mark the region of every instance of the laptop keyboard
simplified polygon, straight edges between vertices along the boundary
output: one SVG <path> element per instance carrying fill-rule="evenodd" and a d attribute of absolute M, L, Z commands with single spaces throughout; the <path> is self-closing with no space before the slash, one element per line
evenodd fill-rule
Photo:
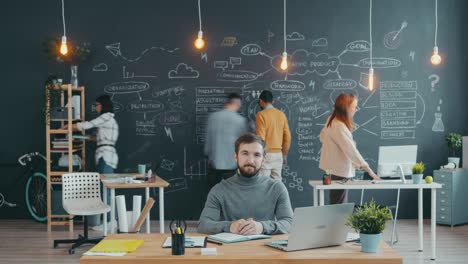
<path fill-rule="evenodd" d="M 277 240 L 275 241 L 271 241 L 271 244 L 278 245 L 286 245 L 288 244 L 288 240 Z"/>

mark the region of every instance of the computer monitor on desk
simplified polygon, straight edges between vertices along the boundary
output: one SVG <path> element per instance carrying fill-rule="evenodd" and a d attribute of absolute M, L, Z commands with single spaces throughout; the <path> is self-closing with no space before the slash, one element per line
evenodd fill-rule
<path fill-rule="evenodd" d="M 380 177 L 400 178 L 405 183 L 405 175 L 412 175 L 412 166 L 416 163 L 417 153 L 417 145 L 404 145 L 400 146 L 380 146 L 379 149 L 378 167 L 377 174 Z"/>

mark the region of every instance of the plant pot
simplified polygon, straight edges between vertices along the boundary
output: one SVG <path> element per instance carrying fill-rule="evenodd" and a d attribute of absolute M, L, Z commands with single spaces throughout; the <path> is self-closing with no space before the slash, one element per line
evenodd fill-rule
<path fill-rule="evenodd" d="M 381 234 L 366 234 L 360 233 L 361 251 L 367 253 L 377 253 L 379 249 L 379 246 L 381 238 Z"/>
<path fill-rule="evenodd" d="M 455 168 L 459 168 L 460 158 L 458 157 L 448 157 L 448 163 L 452 163 L 455 164 Z"/>
<path fill-rule="evenodd" d="M 423 175 L 424 174 L 412 174 L 412 178 L 413 184 L 420 184 L 422 183 Z"/>

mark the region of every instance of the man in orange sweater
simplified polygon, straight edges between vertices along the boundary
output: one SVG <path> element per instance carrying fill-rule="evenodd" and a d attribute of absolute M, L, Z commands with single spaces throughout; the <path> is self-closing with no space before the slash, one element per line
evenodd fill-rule
<path fill-rule="evenodd" d="M 260 95 L 259 100 L 259 105 L 263 110 L 256 114 L 256 134 L 266 142 L 267 151 L 260 175 L 270 176 L 274 179 L 281 180 L 281 173 L 283 164 L 286 164 L 288 151 L 289 151 L 291 140 L 291 136 L 286 115 L 281 111 L 273 107 L 274 102 L 273 98 L 273 94 L 269 91 L 264 90 Z"/>

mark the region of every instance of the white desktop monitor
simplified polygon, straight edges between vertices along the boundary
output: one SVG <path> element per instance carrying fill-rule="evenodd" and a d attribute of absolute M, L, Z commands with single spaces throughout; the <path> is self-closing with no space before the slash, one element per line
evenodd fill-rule
<path fill-rule="evenodd" d="M 404 182 L 404 175 L 412 175 L 412 166 L 416 163 L 417 153 L 417 145 L 403 145 L 401 146 L 380 146 L 379 149 L 378 167 L 377 174 L 380 177 L 384 177 L 401 178 Z"/>

